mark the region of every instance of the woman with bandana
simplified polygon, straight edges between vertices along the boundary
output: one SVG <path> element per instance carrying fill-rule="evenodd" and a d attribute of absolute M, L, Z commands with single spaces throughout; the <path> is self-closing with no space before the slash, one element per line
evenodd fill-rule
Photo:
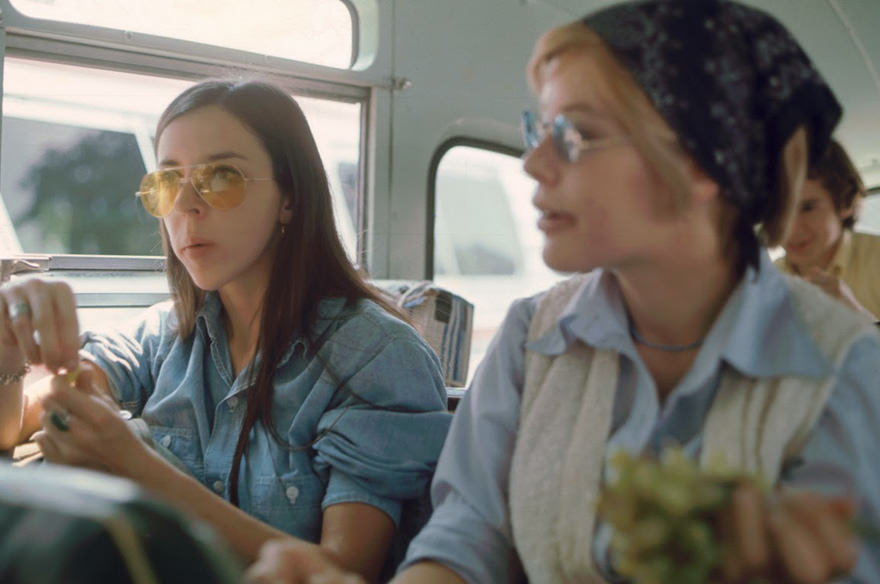
<path fill-rule="evenodd" d="M 851 514 L 880 523 L 880 476 L 875 451 L 880 429 L 880 337 L 872 324 L 811 285 L 776 271 L 765 248 L 784 241 L 808 167 L 822 153 L 842 112 L 835 98 L 787 30 L 765 12 L 723 0 L 650 0 L 609 7 L 540 37 L 527 71 L 538 98 L 539 114 L 525 114 L 526 169 L 539 183 L 534 199 L 545 236 L 544 261 L 554 269 L 585 274 L 514 304 L 456 413 L 433 482 L 434 515 L 410 546 L 404 567 L 394 582 L 620 582 L 610 547 L 613 531 L 594 510 L 616 452 L 653 456 L 671 442 L 702 467 L 721 457 L 742 472 L 760 474 L 775 486 L 772 498 L 745 484 L 737 488 L 721 514 L 720 537 L 729 548 L 718 582 L 825 582 L 848 573 L 854 582 L 880 582 L 880 549 L 860 545 L 848 525 Z M 295 581 L 310 573 L 322 573 L 328 582 L 345 582 L 344 574 L 296 546 L 270 545 L 251 572 L 251 582 Z"/>
<path fill-rule="evenodd" d="M 585 273 L 540 295 L 515 303 L 457 412 L 433 482 L 434 515 L 410 547 L 400 582 L 509 582 L 526 576 L 531 583 L 616 581 L 615 564 L 608 548 L 612 530 L 593 510 L 612 456 L 621 450 L 640 457 L 673 442 L 702 466 L 719 457 L 744 471 L 758 473 L 776 486 L 772 500 L 750 487 L 740 487 L 732 497 L 720 534 L 730 546 L 721 581 L 825 582 L 847 573 L 857 582 L 880 582 L 880 548 L 857 543 L 842 507 L 876 524 L 880 521 L 880 474 L 875 451 L 880 429 L 880 336 L 870 323 L 807 283 L 778 273 L 764 248 L 784 242 L 809 163 L 821 156 L 842 110 L 789 31 L 766 13 L 734 2 L 713 0 L 652 0 L 615 5 L 543 35 L 537 43 L 528 70 L 540 113 L 525 115 L 526 169 L 539 183 L 534 199 L 545 236 L 544 259 L 553 269 Z"/>

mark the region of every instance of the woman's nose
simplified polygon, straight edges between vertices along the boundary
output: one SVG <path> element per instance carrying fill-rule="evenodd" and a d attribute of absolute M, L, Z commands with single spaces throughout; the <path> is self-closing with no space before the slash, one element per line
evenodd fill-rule
<path fill-rule="evenodd" d="M 525 154 L 523 158 L 523 167 L 526 172 L 541 184 L 546 184 L 555 182 L 558 178 L 560 161 L 554 150 L 553 138 L 549 136 L 545 136 L 537 145 L 535 148 Z"/>
<path fill-rule="evenodd" d="M 190 177 L 179 179 L 177 194 L 174 204 L 174 208 L 184 213 L 190 213 L 194 212 L 199 213 L 204 212 L 207 206 L 198 193 L 197 187 Z"/>

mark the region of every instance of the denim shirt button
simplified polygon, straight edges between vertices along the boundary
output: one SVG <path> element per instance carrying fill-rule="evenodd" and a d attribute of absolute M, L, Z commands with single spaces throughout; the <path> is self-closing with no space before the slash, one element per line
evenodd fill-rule
<path fill-rule="evenodd" d="M 219 494 L 222 494 L 224 490 L 224 485 L 223 481 L 218 480 L 214 482 L 212 486 L 215 492 Z"/>
<path fill-rule="evenodd" d="M 163 447 L 167 448 L 171 445 L 172 439 L 170 435 L 166 435 L 161 438 L 160 443 Z"/>
<path fill-rule="evenodd" d="M 227 405 L 228 407 L 231 411 L 236 409 L 239 403 L 239 398 L 237 397 L 230 397 L 227 401 Z"/>
<path fill-rule="evenodd" d="M 299 489 L 294 486 L 289 486 L 285 491 L 286 496 L 291 504 L 294 504 L 299 494 Z"/>

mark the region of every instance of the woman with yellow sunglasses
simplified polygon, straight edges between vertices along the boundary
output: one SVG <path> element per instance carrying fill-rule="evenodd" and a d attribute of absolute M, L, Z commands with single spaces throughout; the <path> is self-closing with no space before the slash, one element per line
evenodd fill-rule
<path fill-rule="evenodd" d="M 112 333 L 79 335 L 72 290 L 63 284 L 32 280 L 0 288 L 0 395 L 0 448 L 19 443 L 42 427 L 36 439 L 48 461 L 100 469 L 130 479 L 212 524 L 245 560 L 252 560 L 265 540 L 293 536 L 305 546 L 318 546 L 338 563 L 372 581 L 391 574 L 413 532 L 400 527 L 406 509 L 420 509 L 449 423 L 439 362 L 429 346 L 368 287 L 349 262 L 336 232 L 326 175 L 313 138 L 299 106 L 285 92 L 264 83 L 211 81 L 192 86 L 171 103 L 158 122 L 155 145 L 159 170 L 145 176 L 137 194 L 150 214 L 158 217 L 173 300 L 155 306 L 135 322 Z M 77 376 L 58 376 L 22 394 L 21 380 L 28 363 L 44 363 L 54 371 L 79 371 Z M 152 440 L 175 458 L 174 465 L 137 437 L 117 412 L 120 405 L 148 423 Z M 419 525 L 418 517 L 408 516 L 406 525 Z"/>

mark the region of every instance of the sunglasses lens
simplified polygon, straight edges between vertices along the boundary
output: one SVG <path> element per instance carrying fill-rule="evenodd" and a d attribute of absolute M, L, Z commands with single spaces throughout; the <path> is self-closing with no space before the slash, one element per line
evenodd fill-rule
<path fill-rule="evenodd" d="M 244 198 L 245 186 L 245 179 L 241 172 L 233 166 L 221 164 L 217 165 L 209 164 L 194 170 L 192 180 L 203 200 L 215 209 L 226 210 L 234 208 L 241 204 Z"/>
<path fill-rule="evenodd" d="M 140 198 L 145 209 L 152 215 L 158 218 L 166 217 L 171 210 L 178 191 L 179 177 L 175 172 L 159 170 L 148 174 L 142 179 L 139 192 Z"/>

